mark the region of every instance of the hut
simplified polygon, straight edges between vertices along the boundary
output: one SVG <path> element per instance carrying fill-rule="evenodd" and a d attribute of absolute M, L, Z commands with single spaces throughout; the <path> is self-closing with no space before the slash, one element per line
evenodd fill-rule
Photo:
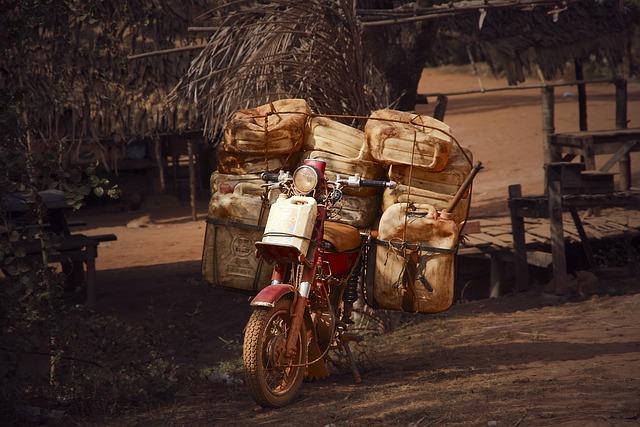
<path fill-rule="evenodd" d="M 85 165 L 96 163 L 111 175 L 137 176 L 159 190 L 168 187 L 165 176 L 173 178 L 174 188 L 180 181 L 190 140 L 193 158 L 201 154 L 203 169 L 209 170 L 207 148 L 202 137 L 202 123 L 193 105 L 179 102 L 168 105 L 164 100 L 188 69 L 194 51 L 201 49 L 206 40 L 186 31 L 194 17 L 212 6 L 213 1 L 176 2 L 172 1 L 148 2 L 132 1 L 121 2 L 77 2 L 71 1 L 30 4 L 22 3 L 8 4 L 2 14 L 2 27 L 8 31 L 2 40 L 4 53 L 0 61 L 0 92 L 9 94 L 2 107 L 15 105 L 22 126 L 40 151 L 53 150 L 59 154 L 59 168 L 64 169 L 68 164 Z M 148 55 L 149 50 L 163 50 L 165 55 Z M 202 183 L 206 185 L 209 173 L 202 172 Z M 146 184 L 140 191 L 149 190 Z"/>

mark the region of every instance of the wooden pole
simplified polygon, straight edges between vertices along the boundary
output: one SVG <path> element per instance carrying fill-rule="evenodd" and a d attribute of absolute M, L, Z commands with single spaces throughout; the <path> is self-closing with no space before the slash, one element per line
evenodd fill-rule
<path fill-rule="evenodd" d="M 196 213 L 196 177 L 195 166 L 194 153 L 193 142 L 190 138 L 187 142 L 188 154 L 189 176 L 190 195 L 191 215 L 194 222 L 197 218 Z"/>
<path fill-rule="evenodd" d="M 552 251 L 553 269 L 553 278 L 556 290 L 566 287 L 568 281 L 566 263 L 565 241 L 564 240 L 563 220 L 561 166 L 550 164 L 546 166 L 547 170 L 548 184 L 548 197 L 550 228 L 550 234 Z"/>
<path fill-rule="evenodd" d="M 524 218 L 520 216 L 517 210 L 517 206 L 510 199 L 522 197 L 521 185 L 517 184 L 508 186 L 509 203 L 511 218 L 512 232 L 515 254 L 515 258 L 514 262 L 516 281 L 516 290 L 519 291 L 525 290 L 528 286 L 529 279 L 528 274 L 528 266 L 526 248 L 525 231 Z"/>
<path fill-rule="evenodd" d="M 552 138 L 551 136 L 555 131 L 554 109 L 555 105 L 554 88 L 550 86 L 544 86 L 541 90 L 542 122 L 544 159 L 545 166 L 553 162 L 557 160 L 556 150 L 551 146 Z M 548 187 L 548 171 L 545 167 L 545 193 Z"/>
<path fill-rule="evenodd" d="M 577 85 L 578 95 L 579 117 L 579 127 L 580 131 L 587 131 L 587 102 L 586 85 L 582 82 Z M 581 60 L 576 58 L 574 61 L 575 75 L 576 81 L 583 81 L 584 78 L 583 71 L 583 65 Z"/>
<path fill-rule="evenodd" d="M 581 240 L 582 246 L 590 267 L 592 271 L 596 270 L 597 266 L 595 259 L 594 254 L 580 218 L 576 208 L 571 206 L 570 211 L 575 226 Z"/>
<path fill-rule="evenodd" d="M 442 95 L 438 95 L 437 98 L 436 104 L 434 110 L 433 117 L 438 120 L 443 121 L 446 113 L 447 103 L 448 105 L 448 100 L 447 96 Z"/>
<path fill-rule="evenodd" d="M 501 283 L 502 279 L 503 263 L 500 257 L 500 253 L 495 252 L 490 255 L 490 298 L 498 298 L 501 294 Z"/>
<path fill-rule="evenodd" d="M 616 129 L 627 129 L 627 84 L 626 80 L 621 78 L 621 79 L 616 80 L 615 84 L 616 90 Z M 619 162 L 620 182 L 620 188 L 623 192 L 630 189 L 631 181 L 630 154 L 628 153 L 622 157 Z"/>

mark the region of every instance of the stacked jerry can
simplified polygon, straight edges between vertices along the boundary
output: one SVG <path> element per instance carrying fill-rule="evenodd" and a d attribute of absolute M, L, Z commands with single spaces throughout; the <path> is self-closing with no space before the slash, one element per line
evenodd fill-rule
<path fill-rule="evenodd" d="M 209 205 L 202 263 L 203 278 L 211 284 L 255 293 L 268 284 L 271 273 L 271 266 L 256 258 L 254 243 L 260 240 L 268 217 L 270 204 L 275 200 L 264 200 L 262 186 L 263 182 L 258 174 L 263 171 L 275 171 L 295 167 L 303 140 L 305 122 L 310 111 L 306 101 L 298 99 L 285 99 L 253 109 L 241 110 L 235 113 L 225 126 L 223 140 L 218 148 L 219 160 L 218 170 L 213 173 L 210 180 L 212 194 Z M 277 198 L 277 192 L 271 192 L 272 199 Z M 266 114 L 270 112 L 283 114 Z"/>
<path fill-rule="evenodd" d="M 269 283 L 271 267 L 254 257 L 254 242 L 261 240 L 270 207 L 277 199 L 277 191 L 271 191 L 271 200 L 265 200 L 259 173 L 264 171 L 293 170 L 305 159 L 325 160 L 327 180 L 359 174 L 361 178 L 397 181 L 395 189 L 343 188 L 343 198 L 328 220 L 342 222 L 360 229 L 378 227 L 378 236 L 370 251 L 368 275 L 374 274 L 373 287 L 365 292 L 367 302 L 375 308 L 428 313 L 445 311 L 453 302 L 454 260 L 460 225 L 467 217 L 470 199 L 469 189 L 452 212 L 447 212 L 447 207 L 472 169 L 472 156 L 470 151 L 460 147 L 454 141 L 447 125 L 431 117 L 386 109 L 372 112 L 363 131 L 333 120 L 312 114 L 305 100 L 286 99 L 236 113 L 225 126 L 223 142 L 219 145 L 219 167 L 211 178 L 211 197 L 202 266 L 204 279 L 215 285 L 255 292 Z"/>
<path fill-rule="evenodd" d="M 386 174 L 384 166 L 373 161 L 369 151 L 364 132 L 336 121 L 321 117 L 313 117 L 308 122 L 304 148 L 304 159 L 323 159 L 326 163 L 326 175 L 328 180 L 335 180 L 337 175 L 346 176 L 359 174 L 362 179 L 384 179 Z M 345 187 L 340 205 L 340 209 L 331 220 L 348 224 L 360 229 L 370 227 L 376 219 L 380 203 L 380 193 L 379 189 L 365 188 L 354 189 Z"/>
<path fill-rule="evenodd" d="M 382 205 L 383 214 L 380 218 L 378 240 L 375 251 L 375 283 L 372 294 L 367 296 L 370 304 L 378 308 L 416 312 L 433 313 L 445 310 L 453 303 L 454 269 L 454 255 L 458 239 L 458 224 L 466 219 L 470 199 L 467 194 L 452 212 L 446 212 L 447 206 L 472 168 L 471 153 L 460 148 L 452 140 L 450 127 L 431 117 L 390 110 L 380 110 L 372 113 L 365 126 L 365 132 L 372 156 L 378 162 L 389 165 L 389 179 L 397 181 L 398 187 L 384 190 Z"/>

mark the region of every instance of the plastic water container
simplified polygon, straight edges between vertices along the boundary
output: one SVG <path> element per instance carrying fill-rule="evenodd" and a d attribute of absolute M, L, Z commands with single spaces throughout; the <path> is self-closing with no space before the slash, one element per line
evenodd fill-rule
<path fill-rule="evenodd" d="M 262 242 L 268 244 L 284 245 L 296 248 L 302 254 L 306 255 L 308 250 L 313 229 L 317 215 L 317 202 L 313 197 L 295 196 L 287 198 L 285 195 L 281 195 L 271 207 Z"/>
<path fill-rule="evenodd" d="M 234 153 L 228 153 L 221 149 L 218 149 L 218 170 L 223 173 L 240 175 L 251 174 L 257 174 L 266 171 L 272 172 L 282 169 L 289 170 L 293 169 L 298 162 L 300 156 L 300 152 L 296 152 L 285 154 L 278 154 L 256 155 L 246 155 Z"/>
<path fill-rule="evenodd" d="M 392 206 L 397 203 L 401 203 L 426 204 L 434 206 L 438 210 L 442 210 L 446 208 L 454 196 L 447 194 L 439 193 L 411 186 L 410 192 L 408 186 L 404 185 L 399 185 L 393 189 L 385 189 L 382 198 L 382 210 L 385 212 Z M 459 224 L 466 219 L 467 214 L 469 210 L 470 200 L 467 196 L 460 200 L 452 212 L 452 220 Z"/>
<path fill-rule="evenodd" d="M 260 290 L 269 283 L 272 267 L 263 260 L 255 257 L 255 242 L 261 239 L 269 211 L 269 206 L 263 203 L 261 197 L 263 193 L 262 186 L 263 182 L 258 175 L 230 175 L 214 172 L 210 180 L 212 195 L 209 206 L 202 260 L 202 273 L 204 280 L 212 285 L 254 293 Z M 278 191 L 272 190 L 273 202 L 277 197 Z"/>
<path fill-rule="evenodd" d="M 344 195 L 339 203 L 335 218 L 335 220 L 332 216 L 332 220 L 342 223 L 347 224 L 360 229 L 370 227 L 374 221 L 380 208 L 380 196 L 378 195 L 367 197 Z"/>
<path fill-rule="evenodd" d="M 448 309 L 453 302 L 454 288 L 454 253 L 434 253 L 427 249 L 419 250 L 413 248 L 403 249 L 380 244 L 376 248 L 375 282 L 373 295 L 376 308 L 426 313 L 436 313 Z M 438 216 L 434 207 L 430 205 L 417 205 L 413 210 L 405 203 L 395 204 L 385 211 L 380 220 L 379 238 L 387 241 L 417 243 L 440 249 L 454 249 L 458 239 L 458 227 L 454 221 Z"/>
<path fill-rule="evenodd" d="M 307 125 L 305 141 L 303 147 L 305 151 L 324 151 L 335 155 L 353 159 L 361 157 L 368 160 L 371 160 L 364 132 L 360 130 L 336 121 L 321 117 L 314 117 L 308 121 Z"/>
<path fill-rule="evenodd" d="M 264 156 L 285 155 L 297 151 L 301 148 L 303 141 L 306 121 L 311 111 L 305 100 L 301 99 L 282 99 L 254 108 L 237 111 L 228 121 L 225 126 L 222 147 L 225 153 L 238 153 L 247 156 Z"/>
<path fill-rule="evenodd" d="M 452 145 L 449 126 L 431 117 L 405 112 L 385 109 L 372 112 L 365 126 L 365 133 L 371 154 L 375 160 L 385 164 L 414 165 L 434 171 L 442 171 L 447 164 Z"/>
<path fill-rule="evenodd" d="M 405 165 L 392 165 L 389 170 L 389 178 L 401 184 L 409 185 L 411 180 L 411 186 L 439 193 L 451 195 L 455 195 L 457 191 L 465 179 L 472 169 L 472 153 L 468 150 L 463 148 L 464 152 L 454 144 L 450 153 L 448 162 L 444 169 L 439 172 L 435 172 L 419 167 L 414 166 L 412 171 L 411 166 Z"/>

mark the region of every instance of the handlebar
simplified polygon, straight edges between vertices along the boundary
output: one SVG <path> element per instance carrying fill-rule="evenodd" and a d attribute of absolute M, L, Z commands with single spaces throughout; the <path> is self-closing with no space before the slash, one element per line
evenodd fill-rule
<path fill-rule="evenodd" d="M 279 180 L 279 173 L 263 172 L 260 176 L 263 181 L 268 182 L 278 182 Z"/>
<path fill-rule="evenodd" d="M 388 188 L 392 189 L 396 188 L 397 184 L 395 181 L 386 181 L 376 180 L 364 179 L 360 179 L 360 187 L 386 188 Z"/>

